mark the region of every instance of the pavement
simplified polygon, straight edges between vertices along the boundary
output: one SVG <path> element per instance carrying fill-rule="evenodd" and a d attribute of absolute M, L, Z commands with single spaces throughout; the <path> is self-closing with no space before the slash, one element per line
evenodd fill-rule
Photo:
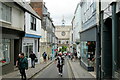
<path fill-rule="evenodd" d="M 79 60 L 74 61 L 68 60 L 68 62 L 70 66 L 70 67 L 72 70 L 72 74 L 73 74 L 75 79 L 80 78 L 85 78 L 83 79 L 88 78 L 93 78 L 91 79 L 95 78 L 95 73 L 93 72 L 89 72 L 82 67 L 81 68 Z M 42 71 L 49 66 L 53 61 L 47 61 L 47 63 L 44 63 L 36 64 L 35 68 L 30 68 L 27 70 L 26 71 L 27 78 L 30 79 L 34 78 L 35 75 L 36 77 L 36 74 L 40 74 L 38 73 Z M 3 80 L 5 78 L 12 78 L 10 79 L 14 78 L 18 78 L 17 79 L 21 78 L 19 71 L 20 70 L 15 70 L 15 71 L 8 74 L 2 76 Z"/>
<path fill-rule="evenodd" d="M 36 63 L 35 68 L 28 68 L 28 70 L 26 70 L 26 74 L 28 79 L 30 79 L 40 72 L 41 71 L 43 70 L 53 62 L 54 61 L 47 61 L 47 63 L 43 63 L 37 64 Z M 9 73 L 2 76 L 3 80 L 5 78 L 21 78 L 19 70 L 15 70 L 14 72 Z"/>
<path fill-rule="evenodd" d="M 79 60 L 73 61 L 69 60 L 69 63 L 71 67 L 74 77 L 75 78 L 85 78 L 83 79 L 88 78 L 92 78 L 92 79 L 96 77 L 94 76 L 96 76 L 94 72 L 89 72 L 86 70 L 81 66 L 80 67 L 80 63 Z"/>

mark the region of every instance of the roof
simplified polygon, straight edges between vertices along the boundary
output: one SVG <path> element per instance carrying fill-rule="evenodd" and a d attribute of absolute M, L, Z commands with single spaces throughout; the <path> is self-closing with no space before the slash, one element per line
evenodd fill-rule
<path fill-rule="evenodd" d="M 31 2 L 43 2 L 43 0 L 31 0 Z"/>
<path fill-rule="evenodd" d="M 29 4 L 24 2 L 25 3 L 19 2 L 15 2 L 24 9 L 26 9 L 24 10 L 31 14 L 40 19 L 41 19 L 39 15 L 35 12 Z"/>

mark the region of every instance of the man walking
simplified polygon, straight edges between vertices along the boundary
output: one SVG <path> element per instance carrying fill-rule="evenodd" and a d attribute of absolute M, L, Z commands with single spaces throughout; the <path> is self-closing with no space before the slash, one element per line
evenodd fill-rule
<path fill-rule="evenodd" d="M 64 59 L 62 55 L 62 53 L 61 54 L 60 52 L 55 60 L 55 64 L 58 59 L 57 67 L 59 72 L 59 76 L 60 74 L 62 78 L 63 67 L 64 63 Z"/>
<path fill-rule="evenodd" d="M 20 66 L 19 65 L 19 61 L 20 61 L 21 54 L 19 54 L 16 62 L 16 67 Z"/>
<path fill-rule="evenodd" d="M 21 59 L 20 57 L 21 57 L 21 54 L 19 54 L 17 60 L 16 60 L 16 67 L 18 67 L 19 70 L 19 65 L 20 65 L 20 59 Z M 19 71 L 20 71 L 20 70 Z"/>
<path fill-rule="evenodd" d="M 26 76 L 25 69 L 28 69 L 28 61 L 26 57 L 24 57 L 24 53 L 21 53 L 19 61 L 19 66 L 18 67 L 20 71 L 20 73 L 22 77 L 21 78 L 22 80 L 26 80 Z"/>
<path fill-rule="evenodd" d="M 35 68 L 35 60 L 36 56 L 31 50 L 31 53 L 29 57 L 31 58 L 31 66 L 32 64 L 31 68 Z"/>

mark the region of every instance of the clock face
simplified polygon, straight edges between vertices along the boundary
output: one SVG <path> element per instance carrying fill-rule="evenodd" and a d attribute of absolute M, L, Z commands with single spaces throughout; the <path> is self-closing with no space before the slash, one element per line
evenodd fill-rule
<path fill-rule="evenodd" d="M 62 36 L 66 36 L 64 35 L 66 34 L 63 30 L 61 34 Z"/>

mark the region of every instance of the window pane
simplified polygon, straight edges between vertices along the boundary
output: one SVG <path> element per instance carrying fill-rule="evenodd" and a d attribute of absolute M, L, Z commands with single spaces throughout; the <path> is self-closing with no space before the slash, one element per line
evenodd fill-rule
<path fill-rule="evenodd" d="M 6 21 L 6 8 L 4 4 L 2 6 L 2 19 Z"/>
<path fill-rule="evenodd" d="M 6 21 L 11 22 L 11 7 L 8 6 L 4 4 L 2 4 L 2 9 L 1 7 L 2 13 L 2 20 Z"/>
<path fill-rule="evenodd" d="M 4 63 L 3 64 L 11 62 L 10 61 L 10 40 L 8 39 L 2 39 L 2 43 L 0 43 L 0 63 Z"/>
<path fill-rule="evenodd" d="M 11 14 L 11 8 L 9 7 L 8 6 L 7 11 L 8 15 L 6 15 L 7 17 L 6 21 L 7 20 L 9 22 L 11 22 L 10 18 Z"/>
<path fill-rule="evenodd" d="M 31 15 L 31 30 L 36 30 L 36 18 Z"/>

